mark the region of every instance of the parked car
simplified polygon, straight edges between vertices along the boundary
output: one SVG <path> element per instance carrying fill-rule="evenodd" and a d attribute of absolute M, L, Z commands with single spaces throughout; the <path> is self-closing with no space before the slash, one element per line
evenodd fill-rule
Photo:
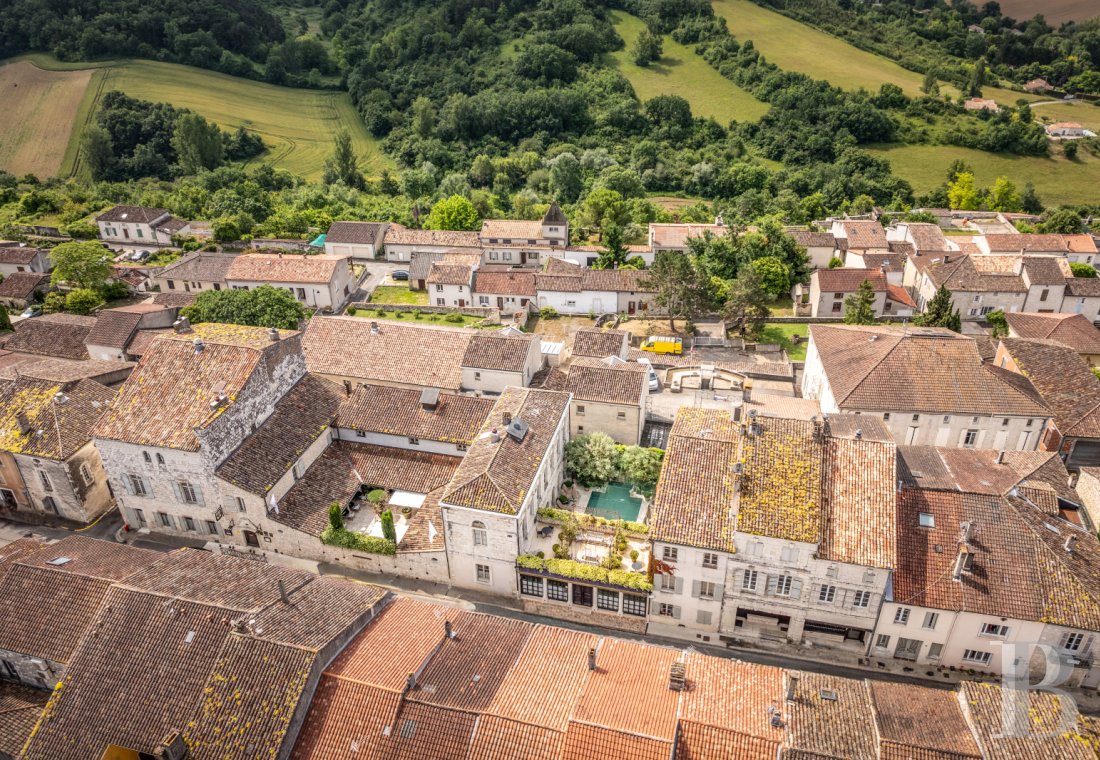
<path fill-rule="evenodd" d="M 647 366 L 649 387 L 650 391 L 658 391 L 661 387 L 660 381 L 656 372 L 648 360 L 643 359 L 639 362 Z"/>
<path fill-rule="evenodd" d="M 41 305 L 31 305 L 26 308 L 23 312 L 19 315 L 24 318 L 28 318 L 38 316 L 42 313 L 42 309 Z"/>
<path fill-rule="evenodd" d="M 409 272 L 406 270 L 396 270 L 391 273 L 391 277 L 393 280 L 406 281 L 409 279 Z"/>
<path fill-rule="evenodd" d="M 150 257 L 151 253 L 147 250 L 139 250 L 131 254 L 128 259 L 133 262 L 139 262 L 144 261 Z"/>
<path fill-rule="evenodd" d="M 655 336 L 650 336 L 647 340 L 642 343 L 640 347 L 642 351 L 647 351 L 658 354 L 667 354 L 682 355 L 682 338 L 677 337 Z"/>

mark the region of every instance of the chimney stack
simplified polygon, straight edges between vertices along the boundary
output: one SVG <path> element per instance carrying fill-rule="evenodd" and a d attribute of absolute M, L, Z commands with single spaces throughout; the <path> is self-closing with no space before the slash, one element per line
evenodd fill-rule
<path fill-rule="evenodd" d="M 858 428 L 855 432 L 855 439 L 857 440 L 861 440 L 862 438 L 862 430 Z"/>
<path fill-rule="evenodd" d="M 20 433 L 24 435 L 28 434 L 32 428 L 29 419 L 24 411 L 18 411 L 15 416 Z"/>
<path fill-rule="evenodd" d="M 1069 535 L 1066 539 L 1064 544 L 1064 548 L 1067 553 L 1073 553 L 1075 543 L 1077 539 L 1075 535 Z"/>
<path fill-rule="evenodd" d="M 683 691 L 686 687 L 686 665 L 681 661 L 676 661 L 670 666 L 669 689 L 678 692 Z"/>
<path fill-rule="evenodd" d="M 372 321 L 370 324 L 371 335 L 376 335 L 380 332 L 378 323 L 376 321 Z"/>
<path fill-rule="evenodd" d="M 272 327 L 268 332 L 269 338 L 272 342 L 276 342 L 280 340 L 280 336 L 279 332 L 276 328 Z"/>
<path fill-rule="evenodd" d="M 1005 450 L 1001 449 L 997 453 L 995 461 L 995 464 L 1000 465 L 1004 463 Z"/>
<path fill-rule="evenodd" d="M 799 681 L 799 675 L 791 674 L 788 679 L 788 683 L 786 693 L 786 701 L 789 703 L 795 703 L 797 696 L 797 689 Z"/>
<path fill-rule="evenodd" d="M 188 318 L 180 315 L 174 322 L 172 326 L 174 331 L 177 333 L 187 333 L 191 331 Z"/>
<path fill-rule="evenodd" d="M 952 573 L 952 579 L 956 581 L 961 581 L 961 577 L 970 553 L 969 547 L 964 543 L 960 544 L 958 553 L 954 565 Z"/>
<path fill-rule="evenodd" d="M 742 393 L 742 399 L 744 404 L 751 403 L 753 383 L 752 379 L 746 378 L 743 384 Z"/>
<path fill-rule="evenodd" d="M 509 425 L 512 421 L 512 414 L 508 411 L 504 411 L 502 414 L 502 421 L 505 426 Z"/>
<path fill-rule="evenodd" d="M 455 635 L 452 624 L 450 620 L 446 620 L 444 628 L 445 628 L 445 638 L 452 641 L 455 637 Z"/>
<path fill-rule="evenodd" d="M 285 581 L 279 578 L 278 583 L 278 587 L 281 599 L 284 604 L 290 606 L 290 600 L 286 588 Z"/>
<path fill-rule="evenodd" d="M 193 345 L 195 353 L 198 354 L 202 353 L 205 347 L 205 345 L 201 337 L 197 337 L 193 339 Z"/>
<path fill-rule="evenodd" d="M 595 671 L 597 667 L 597 662 L 596 658 L 597 654 L 597 651 L 595 647 L 589 649 L 588 656 L 588 670 Z"/>

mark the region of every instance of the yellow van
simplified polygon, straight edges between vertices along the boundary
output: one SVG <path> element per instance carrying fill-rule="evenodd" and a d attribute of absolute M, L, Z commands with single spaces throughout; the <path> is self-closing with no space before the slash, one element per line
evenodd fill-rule
<path fill-rule="evenodd" d="M 678 337 L 651 336 L 641 344 L 641 350 L 659 354 L 669 354 L 682 355 L 682 339 Z"/>

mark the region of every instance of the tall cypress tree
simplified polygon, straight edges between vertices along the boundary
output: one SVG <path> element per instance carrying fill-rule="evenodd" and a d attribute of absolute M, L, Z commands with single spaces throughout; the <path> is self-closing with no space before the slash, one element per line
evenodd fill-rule
<path fill-rule="evenodd" d="M 937 291 L 933 299 L 928 302 L 924 313 L 915 317 L 914 323 L 921 326 L 938 327 L 944 327 L 956 332 L 961 332 L 961 316 L 959 311 L 953 307 L 952 294 L 945 286 L 941 286 Z"/>
<path fill-rule="evenodd" d="M 872 283 L 867 279 L 863 279 L 857 291 L 845 299 L 845 306 L 844 323 L 856 325 L 870 325 L 875 323 L 874 303 L 875 295 Z"/>

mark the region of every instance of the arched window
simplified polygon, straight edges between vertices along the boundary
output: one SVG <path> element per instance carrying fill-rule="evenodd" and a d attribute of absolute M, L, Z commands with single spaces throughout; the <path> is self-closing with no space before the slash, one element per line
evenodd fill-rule
<path fill-rule="evenodd" d="M 165 461 L 163 455 L 157 452 L 156 456 L 156 460 L 159 467 L 164 468 L 166 467 Z"/>
<path fill-rule="evenodd" d="M 475 546 L 483 546 L 487 545 L 487 531 L 484 523 L 480 521 L 474 521 L 472 524 L 473 542 Z"/>
<path fill-rule="evenodd" d="M 143 452 L 143 458 L 145 463 L 149 464 L 153 463 L 152 462 L 151 458 L 148 452 L 146 451 L 147 452 Z"/>

